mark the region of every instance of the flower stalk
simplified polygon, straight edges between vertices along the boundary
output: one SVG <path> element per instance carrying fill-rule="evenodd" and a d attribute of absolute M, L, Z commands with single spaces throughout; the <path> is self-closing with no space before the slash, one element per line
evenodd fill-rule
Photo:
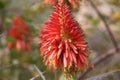
<path fill-rule="evenodd" d="M 64 74 L 65 80 L 77 80 L 77 72 L 76 71 L 70 72 L 69 70 L 65 69 L 64 70 Z"/>

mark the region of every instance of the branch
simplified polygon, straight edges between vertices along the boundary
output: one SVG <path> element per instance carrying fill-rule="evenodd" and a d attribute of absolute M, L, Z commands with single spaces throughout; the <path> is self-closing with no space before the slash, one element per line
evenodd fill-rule
<path fill-rule="evenodd" d="M 99 11 L 95 5 L 92 0 L 86 0 L 89 2 L 96 12 L 104 24 L 108 33 L 109 33 L 109 35 L 112 41 L 114 46 L 115 46 L 117 52 L 119 50 L 118 47 L 116 40 L 107 22 L 100 11 Z"/>
<path fill-rule="evenodd" d="M 38 68 L 35 64 L 34 67 L 37 71 L 39 74 L 40 75 L 37 75 L 34 77 L 29 80 L 34 80 L 38 77 L 41 76 L 42 80 L 46 80 L 43 74 Z"/>
<path fill-rule="evenodd" d="M 94 61 L 93 63 L 95 67 L 97 65 L 106 59 L 110 56 L 114 55 L 116 53 L 120 50 L 120 46 L 118 46 L 115 38 L 114 35 L 113 35 L 111 30 L 110 29 L 108 24 L 104 18 L 102 14 L 97 8 L 93 2 L 92 0 L 88 0 L 93 8 L 94 8 L 98 15 L 100 17 L 104 24 L 107 30 L 112 41 L 114 46 L 115 46 L 115 49 L 112 49 L 110 50 L 106 53 L 105 53 L 99 57 L 95 60 Z M 82 74 L 79 74 L 78 79 L 79 80 L 80 80 L 85 77 L 86 74 L 92 70 L 92 68 L 88 68 L 86 72 Z"/>
<path fill-rule="evenodd" d="M 118 51 L 115 50 L 117 49 L 111 49 L 107 52 L 102 55 L 93 61 L 93 65 L 96 66 L 100 63 L 105 60 L 110 56 L 112 56 L 120 50 L 120 46 L 119 44 Z M 79 80 L 80 80 L 85 77 L 86 74 L 92 70 L 92 68 L 88 68 L 85 73 L 81 74 L 79 74 L 78 79 Z"/>
<path fill-rule="evenodd" d="M 101 80 L 103 78 L 109 76 L 107 75 L 111 75 L 111 74 L 120 72 L 120 69 L 113 71 L 101 74 L 94 77 L 92 77 L 85 80 L 96 80 L 100 79 Z"/>

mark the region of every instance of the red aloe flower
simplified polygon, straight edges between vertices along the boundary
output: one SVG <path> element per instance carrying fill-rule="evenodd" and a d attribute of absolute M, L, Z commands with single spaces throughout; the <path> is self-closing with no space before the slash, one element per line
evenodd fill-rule
<path fill-rule="evenodd" d="M 71 69 L 79 70 L 80 69 L 85 69 L 87 64 L 89 64 L 89 61 L 87 59 L 88 52 L 87 47 L 87 45 L 84 39 L 85 37 L 82 30 L 79 25 L 74 19 L 67 6 L 68 5 L 57 5 L 56 7 L 55 5 L 55 10 L 50 17 L 50 19 L 49 21 L 45 23 L 45 26 L 42 31 L 40 35 L 41 40 L 40 42 L 41 46 L 40 50 L 42 55 L 44 56 L 44 60 L 46 61 L 46 65 L 50 66 L 48 67 L 58 68 L 63 66 L 64 68 Z"/>
<path fill-rule="evenodd" d="M 67 1 L 73 8 L 77 7 L 75 6 L 79 4 L 79 0 L 44 0 L 44 4 L 54 4 L 61 3 L 65 3 Z"/>
<path fill-rule="evenodd" d="M 7 44 L 8 49 L 15 48 L 18 50 L 22 50 L 20 49 L 24 50 L 31 51 L 31 47 L 28 42 L 31 40 L 31 35 L 30 37 L 28 33 L 29 29 L 26 23 L 22 18 L 23 17 L 17 16 L 13 19 L 13 24 L 9 31 L 8 32 L 8 36 L 7 34 L 8 38 L 11 37 L 9 38 L 13 38 L 15 39 L 11 41 L 10 39 L 8 42 L 8 46 Z"/>

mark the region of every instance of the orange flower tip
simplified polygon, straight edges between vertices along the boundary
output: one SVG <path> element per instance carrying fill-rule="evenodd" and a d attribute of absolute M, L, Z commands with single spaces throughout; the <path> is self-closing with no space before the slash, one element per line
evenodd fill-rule
<path fill-rule="evenodd" d="M 70 39 L 68 39 L 68 42 L 71 43 L 73 41 Z"/>
<path fill-rule="evenodd" d="M 57 58 L 58 57 L 59 59 L 60 54 L 61 56 L 62 50 L 63 49 L 59 49 L 58 52 Z"/>
<path fill-rule="evenodd" d="M 78 53 L 77 49 L 72 48 L 72 50 L 76 53 L 74 54 L 78 54 Z"/>
<path fill-rule="evenodd" d="M 52 47 L 53 46 L 49 46 L 48 49 L 48 51 L 50 51 Z"/>
<path fill-rule="evenodd" d="M 63 42 L 61 42 L 58 47 L 59 49 L 63 47 Z"/>

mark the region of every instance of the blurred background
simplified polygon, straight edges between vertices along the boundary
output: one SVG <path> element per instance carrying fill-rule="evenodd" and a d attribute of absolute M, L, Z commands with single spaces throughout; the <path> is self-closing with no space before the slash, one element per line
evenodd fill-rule
<path fill-rule="evenodd" d="M 43 62 L 43 58 L 40 56 L 39 47 L 40 47 L 39 42 L 40 41 L 38 37 L 42 27 L 44 26 L 44 22 L 49 19 L 49 17 L 53 9 L 51 5 L 46 5 L 46 6 L 42 4 L 42 0 L 0 0 L 0 80 L 29 80 L 31 79 L 39 74 L 37 70 L 35 69 L 34 65 L 36 65 L 43 74 L 45 76 L 46 80 L 63 80 L 63 76 L 61 71 L 60 70 L 56 71 L 50 70 L 45 66 Z M 92 50 L 90 56 L 89 54 L 89 59 L 93 62 L 103 55 L 110 52 L 112 49 L 114 53 L 110 56 L 107 56 L 103 59 L 101 59 L 100 63 L 96 65 L 92 71 L 88 71 L 88 73 L 84 75 L 85 76 L 80 78 L 82 79 L 86 79 L 96 75 L 101 74 L 108 72 L 115 71 L 120 69 L 120 52 L 113 49 L 115 49 L 113 41 L 106 28 L 106 26 L 104 22 L 96 11 L 95 8 L 96 6 L 102 15 L 102 17 L 107 23 L 113 35 L 118 46 L 119 46 L 120 42 L 120 0 L 95 0 L 92 2 L 96 5 L 95 6 L 91 5 L 90 1 L 86 0 L 82 0 L 80 3 L 80 6 L 74 9 L 72 9 L 72 12 L 75 18 L 79 23 L 84 31 L 86 35 L 86 40 L 88 43 L 89 49 Z M 9 29 L 11 28 L 12 24 L 13 17 L 18 15 L 22 15 L 24 19 L 25 19 L 31 30 L 31 34 L 33 37 L 32 41 L 30 43 L 32 47 L 32 52 L 25 52 L 23 51 L 19 52 L 16 50 L 8 50 L 7 47 L 7 43 L 8 39 L 6 35 Z M 120 80 L 120 72 L 116 72 L 118 73 L 112 73 L 115 75 L 110 75 L 105 78 L 100 79 L 102 80 Z M 40 76 L 39 76 L 32 80 L 42 80 Z M 82 76 L 82 73 L 79 73 L 78 76 Z M 98 80 L 100 80 L 99 79 L 95 79 Z"/>

